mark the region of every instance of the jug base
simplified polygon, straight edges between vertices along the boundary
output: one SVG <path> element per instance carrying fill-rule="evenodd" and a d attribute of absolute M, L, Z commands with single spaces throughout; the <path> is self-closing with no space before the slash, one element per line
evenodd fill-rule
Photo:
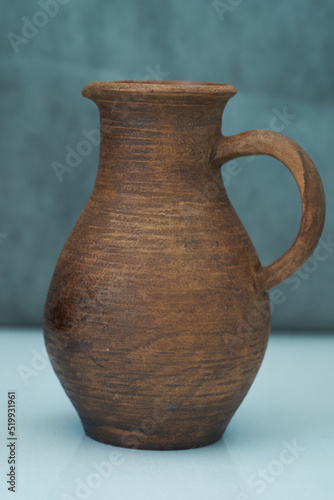
<path fill-rule="evenodd" d="M 145 434 L 136 430 L 130 431 L 109 426 L 98 426 L 85 424 L 84 429 L 87 436 L 99 442 L 114 446 L 126 448 L 148 450 L 181 450 L 199 448 L 213 444 L 221 439 L 225 429 L 210 433 L 193 439 L 189 436 L 185 437 L 185 433 L 180 432 L 179 434 L 172 437 L 166 435 L 162 436 L 154 436 L 154 433 L 150 434 Z"/>

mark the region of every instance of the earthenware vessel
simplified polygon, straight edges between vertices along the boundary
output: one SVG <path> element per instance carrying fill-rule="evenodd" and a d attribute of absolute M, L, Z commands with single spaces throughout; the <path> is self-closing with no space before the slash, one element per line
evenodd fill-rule
<path fill-rule="evenodd" d="M 177 449 L 204 446 L 219 439 L 250 387 L 263 359 L 270 329 L 268 290 L 290 277 L 307 259 L 315 249 L 323 228 L 325 210 L 323 189 L 317 170 L 308 155 L 293 140 L 268 130 L 255 130 L 228 137 L 221 135 L 221 121 L 224 107 L 237 90 L 231 85 L 206 83 L 159 81 L 92 82 L 83 89 L 83 95 L 98 104 L 101 120 L 100 162 L 94 189 L 59 258 L 47 297 L 44 318 L 45 341 L 54 369 L 80 417 L 86 433 L 94 439 L 115 445 L 152 449 Z M 299 232 L 291 248 L 272 264 L 263 268 L 251 241 L 228 199 L 220 174 L 220 166 L 227 161 L 246 155 L 269 155 L 283 162 L 293 175 L 298 185 L 302 201 L 302 218 Z"/>

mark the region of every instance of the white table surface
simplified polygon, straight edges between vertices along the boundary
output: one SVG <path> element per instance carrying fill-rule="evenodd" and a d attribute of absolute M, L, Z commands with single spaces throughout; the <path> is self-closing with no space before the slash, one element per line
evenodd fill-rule
<path fill-rule="evenodd" d="M 79 418 L 63 390 L 45 356 L 43 338 L 40 330 L 10 330 L 0 331 L 0 364 L 1 380 L 0 415 L 0 498 L 24 500 L 71 500 L 76 499 L 107 500 L 179 500 L 246 500 L 251 499 L 290 500 L 334 500 L 334 335 L 282 335 L 272 334 L 264 361 L 252 387 L 227 429 L 222 440 L 213 445 L 198 449 L 177 451 L 154 451 L 132 450 L 104 445 L 85 436 Z M 7 491 L 6 476 L 8 471 L 7 456 L 7 391 L 17 391 L 17 490 L 15 494 Z"/>

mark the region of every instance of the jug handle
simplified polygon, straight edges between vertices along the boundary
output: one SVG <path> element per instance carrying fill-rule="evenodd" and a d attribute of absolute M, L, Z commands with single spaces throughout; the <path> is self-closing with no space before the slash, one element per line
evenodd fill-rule
<path fill-rule="evenodd" d="M 267 291 L 286 280 L 298 270 L 312 254 L 321 236 L 325 218 L 325 200 L 323 186 L 318 172 L 310 157 L 298 144 L 286 136 L 272 131 L 262 130 L 253 130 L 227 137 L 222 136 L 216 144 L 211 158 L 213 163 L 219 166 L 235 158 L 252 155 L 268 155 L 282 162 L 292 174 L 298 186 L 302 203 L 302 214 L 300 228 L 294 243 L 284 254 L 271 264 L 260 268 L 260 280 Z"/>

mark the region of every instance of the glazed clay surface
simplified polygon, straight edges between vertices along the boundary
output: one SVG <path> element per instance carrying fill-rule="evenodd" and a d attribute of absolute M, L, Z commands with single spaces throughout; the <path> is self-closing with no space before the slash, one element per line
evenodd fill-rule
<path fill-rule="evenodd" d="M 83 95 L 95 101 L 101 115 L 101 140 L 99 169 L 93 191 L 59 258 L 46 301 L 44 323 L 46 345 L 54 368 L 65 390 L 79 414 L 86 433 L 94 439 L 115 445 L 153 449 L 176 449 L 203 446 L 218 440 L 249 389 L 263 359 L 270 329 L 270 311 L 267 291 L 297 270 L 311 254 L 321 234 L 324 216 L 324 198 L 319 176 L 310 158 L 293 141 L 273 132 L 253 131 L 230 137 L 221 136 L 221 117 L 227 101 L 237 92 L 231 85 L 178 82 L 94 82 L 84 88 Z M 249 154 L 268 154 L 282 160 L 292 172 L 299 186 L 303 204 L 303 213 L 300 231 L 294 245 L 275 263 L 263 268 L 248 235 L 228 199 L 220 175 L 220 165 L 229 159 Z"/>

